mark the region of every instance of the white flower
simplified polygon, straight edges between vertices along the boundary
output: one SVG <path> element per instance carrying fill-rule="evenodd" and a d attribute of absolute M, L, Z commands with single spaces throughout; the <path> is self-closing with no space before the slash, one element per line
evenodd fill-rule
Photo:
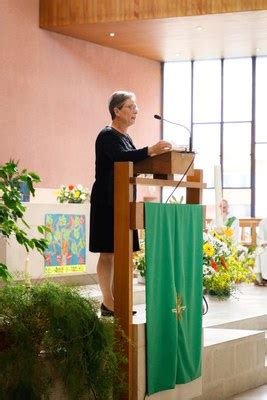
<path fill-rule="evenodd" d="M 60 186 L 60 190 L 57 199 L 61 202 L 59 203 L 69 202 L 74 203 L 83 202 L 86 200 L 90 193 L 88 189 L 89 188 L 85 188 L 80 184 L 76 185 L 78 186 L 71 185 L 65 186 L 67 185 L 62 185 Z M 72 187 L 72 189 L 69 188 Z"/>
<path fill-rule="evenodd" d="M 209 276 L 215 273 L 216 271 L 209 265 L 205 265 L 204 263 L 203 268 L 203 275 L 205 276 Z"/>

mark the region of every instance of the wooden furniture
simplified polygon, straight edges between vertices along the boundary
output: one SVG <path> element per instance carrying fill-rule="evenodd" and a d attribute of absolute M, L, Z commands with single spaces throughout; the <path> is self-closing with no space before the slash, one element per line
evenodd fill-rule
<path fill-rule="evenodd" d="M 245 245 L 246 246 L 256 246 L 257 242 L 257 232 L 256 230 L 261 220 L 262 219 L 256 218 L 242 218 L 244 219 L 239 219 L 239 224 L 241 231 L 241 243 Z M 249 228 L 249 239 L 246 234 L 247 229 L 245 228 Z"/>
<path fill-rule="evenodd" d="M 133 273 L 132 235 L 131 230 L 144 228 L 144 203 L 133 203 L 133 184 L 140 184 L 158 186 L 176 186 L 179 181 L 163 179 L 139 178 L 134 178 L 134 172 L 140 172 L 143 167 L 149 174 L 158 171 L 158 162 L 162 163 L 162 157 L 154 157 L 153 163 L 151 163 L 151 159 L 147 159 L 147 163 L 142 160 L 142 168 L 141 168 L 138 162 L 134 167 L 132 162 L 116 162 L 115 165 L 114 198 L 115 202 L 114 219 L 115 222 L 114 231 L 114 303 L 115 315 L 129 340 L 125 345 L 124 351 L 128 361 L 127 369 L 128 385 L 128 393 L 125 395 L 124 400 L 133 400 L 132 394 L 133 368 L 133 330 L 132 317 L 133 295 L 132 291 Z M 189 204 L 197 204 L 202 202 L 202 189 L 206 187 L 203 181 L 203 174 L 201 170 L 193 170 L 193 175 L 187 177 L 187 181 L 179 185 L 186 188 L 186 202 Z M 181 172 L 180 164 L 172 161 L 176 156 L 170 152 L 168 158 L 168 175 L 176 173 L 178 168 Z M 190 163 L 194 160 L 191 155 Z"/>
<path fill-rule="evenodd" d="M 184 174 L 186 170 L 188 175 L 193 175 L 193 167 L 194 153 L 187 152 L 169 151 L 171 152 L 164 153 L 155 157 L 151 157 L 143 160 L 139 162 L 134 165 L 134 174 L 153 174 L 154 178 L 173 179 L 173 174 Z"/>
<path fill-rule="evenodd" d="M 243 218 L 239 219 L 239 225 L 241 232 L 239 238 L 240 236 L 240 241 L 242 245 L 249 246 L 255 246 L 257 243 L 257 228 L 261 220 L 261 218 Z M 207 224 L 211 222 L 211 219 L 206 219 Z M 247 236 L 247 231 L 249 231 L 249 233 Z"/>

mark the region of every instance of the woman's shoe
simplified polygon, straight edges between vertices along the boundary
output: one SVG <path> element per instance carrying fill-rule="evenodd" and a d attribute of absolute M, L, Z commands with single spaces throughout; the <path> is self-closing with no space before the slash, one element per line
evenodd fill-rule
<path fill-rule="evenodd" d="M 109 317 L 114 316 L 114 311 L 113 311 L 109 309 L 102 303 L 101 302 L 101 306 L 100 308 L 101 312 L 101 316 Z"/>
<path fill-rule="evenodd" d="M 101 303 L 101 307 L 100 308 L 101 312 L 101 316 L 109 317 L 114 316 L 114 311 L 111 310 L 107 308 L 104 304 L 105 303 Z M 138 312 L 134 311 L 131 313 L 134 315 Z"/>

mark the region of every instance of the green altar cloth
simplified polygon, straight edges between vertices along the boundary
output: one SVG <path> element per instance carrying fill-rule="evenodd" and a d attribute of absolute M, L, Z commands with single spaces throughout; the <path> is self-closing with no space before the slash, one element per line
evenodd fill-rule
<path fill-rule="evenodd" d="M 199 377 L 201 373 L 202 325 L 202 276 L 203 220 L 203 208 L 199 205 L 165 204 L 156 203 L 145 203 L 146 242 L 146 301 L 147 365 L 147 395 L 157 392 L 174 388 L 178 384 L 186 383 Z"/>

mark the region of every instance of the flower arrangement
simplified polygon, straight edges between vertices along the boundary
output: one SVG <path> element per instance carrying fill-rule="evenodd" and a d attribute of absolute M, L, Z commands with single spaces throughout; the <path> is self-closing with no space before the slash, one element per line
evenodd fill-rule
<path fill-rule="evenodd" d="M 233 239 L 233 228 L 226 226 L 219 229 L 220 230 L 211 229 L 204 233 L 203 240 L 203 285 L 210 294 L 223 298 L 230 296 L 235 290 L 237 283 L 245 282 L 248 283 L 252 282 L 255 278 L 253 273 L 253 269 L 255 262 L 255 252 L 253 248 L 247 248 L 244 246 L 236 244 Z"/>
<path fill-rule="evenodd" d="M 61 185 L 60 190 L 57 197 L 60 203 L 83 203 L 89 196 L 89 192 L 88 188 L 83 187 L 80 183 L 76 186 L 72 185 L 65 186 L 67 185 Z"/>
<path fill-rule="evenodd" d="M 255 258 L 257 251 L 252 247 L 247 247 L 235 243 L 233 237 L 234 231 L 230 226 L 225 226 L 219 230 L 211 228 L 206 232 L 203 233 L 203 286 L 209 294 L 214 295 L 222 299 L 226 298 L 235 293 L 237 283 L 249 283 L 255 281 L 255 277 L 253 270 L 255 263 Z M 134 254 L 133 263 L 135 268 L 139 273 L 141 277 L 145 277 L 146 273 L 145 248 L 145 243 L 144 239 L 140 241 L 140 250 Z"/>
<path fill-rule="evenodd" d="M 134 268 L 138 271 L 139 271 L 141 277 L 144 278 L 145 278 L 146 270 L 145 251 L 145 241 L 144 239 L 140 239 L 140 250 L 137 252 L 135 252 L 133 259 Z"/>

